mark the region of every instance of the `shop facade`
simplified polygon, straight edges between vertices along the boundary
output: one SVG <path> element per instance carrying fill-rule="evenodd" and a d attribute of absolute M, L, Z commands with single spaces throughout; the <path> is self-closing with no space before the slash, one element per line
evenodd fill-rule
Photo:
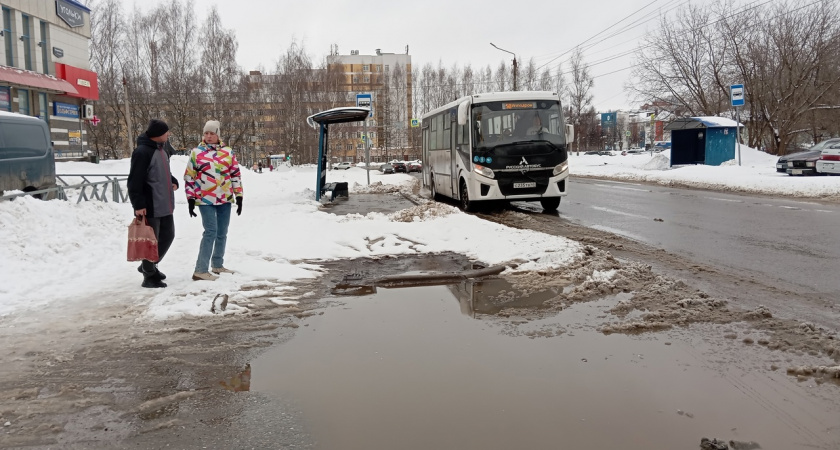
<path fill-rule="evenodd" d="M 94 103 L 99 97 L 97 75 L 90 68 L 89 42 L 90 38 L 90 9 L 74 0 L 0 0 L 2 15 L 0 42 L 0 110 L 38 117 L 48 123 L 56 157 L 84 156 L 88 149 L 86 129 L 95 113 Z"/>

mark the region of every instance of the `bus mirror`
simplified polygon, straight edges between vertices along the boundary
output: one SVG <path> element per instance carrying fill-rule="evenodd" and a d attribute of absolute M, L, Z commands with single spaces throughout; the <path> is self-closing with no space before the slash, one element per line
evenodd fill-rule
<path fill-rule="evenodd" d="M 458 105 L 458 124 L 463 126 L 469 122 L 469 111 L 470 103 L 466 101 Z"/>
<path fill-rule="evenodd" d="M 574 126 L 571 124 L 565 124 L 566 143 L 570 143 L 574 141 Z"/>

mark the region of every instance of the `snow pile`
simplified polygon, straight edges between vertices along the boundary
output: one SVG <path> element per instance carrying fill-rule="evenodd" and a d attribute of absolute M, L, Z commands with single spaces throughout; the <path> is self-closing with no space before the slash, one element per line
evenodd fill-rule
<path fill-rule="evenodd" d="M 434 203 L 409 209 L 391 216 L 375 213 L 350 219 L 325 212 L 314 198 L 316 167 L 280 167 L 276 170 L 259 173 L 243 168 L 244 202 L 242 216 L 232 216 L 224 265 L 237 272 L 212 282 L 191 280 L 203 228 L 200 219 L 188 217 L 183 187 L 176 192 L 175 241 L 159 267 L 167 276 L 165 289 L 143 289 L 137 263 L 126 262 L 127 227 L 134 215 L 129 203 L 39 201 L 28 197 L 0 203 L 0 274 L 0 317 L 37 310 L 39 318 L 59 317 L 63 308 L 82 309 L 98 305 L 121 304 L 140 307 L 147 318 L 160 319 L 210 315 L 210 305 L 218 293 L 230 295 L 226 313 L 244 312 L 256 296 L 272 301 L 285 299 L 283 289 L 294 281 L 319 278 L 323 273 L 319 266 L 302 262 L 437 252 L 458 252 L 488 264 L 504 264 L 510 261 L 528 261 L 524 266 L 530 269 L 561 267 L 581 252 L 578 243 L 537 232 L 512 229 L 462 213 L 451 206 Z M 409 188 L 417 180 L 410 175 L 370 173 L 372 188 L 366 187 L 366 170 L 329 171 L 328 182 L 345 181 L 358 188 L 388 191 Z M 128 174 L 129 159 L 94 164 L 77 162 L 57 164 L 57 173 L 99 174 Z M 172 173 L 181 179 L 188 157 L 174 156 L 171 161 Z"/>

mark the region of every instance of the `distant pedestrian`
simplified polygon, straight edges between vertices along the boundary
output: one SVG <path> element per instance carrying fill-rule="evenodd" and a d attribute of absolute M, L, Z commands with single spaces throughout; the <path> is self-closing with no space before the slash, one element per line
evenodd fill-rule
<path fill-rule="evenodd" d="M 273 164 L 269 164 L 270 173 L 271 172 L 273 172 L 274 168 Z"/>
<path fill-rule="evenodd" d="M 262 161 L 258 162 L 258 173 L 262 173 L 263 165 Z"/>
<path fill-rule="evenodd" d="M 169 249 L 174 239 L 175 233 L 173 213 L 174 209 L 174 192 L 179 186 L 177 179 L 171 174 L 169 162 L 171 154 L 166 150 L 172 148 L 166 144 L 170 133 L 168 125 L 163 120 L 151 119 L 144 133 L 137 138 L 137 146 L 132 154 L 127 185 L 129 198 L 137 218 L 141 220 L 144 216 L 153 229 L 158 242 L 158 262 L 143 260 L 138 268 L 145 278 L 141 286 L 147 288 L 163 288 L 167 286 L 162 280 L 167 277 L 156 268 Z"/>
<path fill-rule="evenodd" d="M 196 217 L 194 209 L 197 205 L 201 215 L 204 230 L 192 279 L 213 281 L 222 273 L 234 273 L 223 266 L 226 247 L 226 241 L 233 201 L 237 206 L 236 214 L 241 216 L 243 196 L 240 168 L 231 148 L 225 145 L 220 139 L 220 122 L 211 120 L 205 123 L 202 143 L 191 151 L 184 176 L 190 216 Z"/>

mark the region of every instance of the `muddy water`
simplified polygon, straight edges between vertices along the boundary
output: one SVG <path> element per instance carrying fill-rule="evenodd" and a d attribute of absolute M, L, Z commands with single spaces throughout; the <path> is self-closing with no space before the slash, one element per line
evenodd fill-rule
<path fill-rule="evenodd" d="M 482 314 L 482 308 L 494 312 L 480 287 L 467 294 L 454 287 L 433 287 L 382 290 L 368 296 L 341 298 L 342 305 L 327 308 L 325 314 L 304 319 L 294 339 L 266 353 L 252 363 L 251 389 L 295 402 L 303 411 L 307 428 L 322 449 L 500 449 L 523 448 L 616 449 L 697 449 L 703 437 L 758 443 L 761 449 L 840 448 L 840 422 L 836 386 L 798 383 L 780 371 L 771 371 L 765 362 L 781 357 L 763 348 L 754 348 L 746 358 L 717 347 L 728 345 L 674 331 L 640 336 L 602 335 L 591 328 L 609 319 L 606 311 L 616 298 L 572 306 L 553 317 L 516 324 Z M 690 335 L 713 336 L 713 331 Z"/>

